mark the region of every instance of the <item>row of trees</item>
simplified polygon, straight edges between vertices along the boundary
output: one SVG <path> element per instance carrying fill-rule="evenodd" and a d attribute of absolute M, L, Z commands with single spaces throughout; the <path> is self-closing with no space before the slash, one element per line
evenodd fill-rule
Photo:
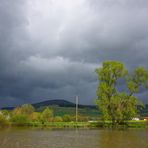
<path fill-rule="evenodd" d="M 32 105 L 28 104 L 25 104 L 19 107 L 16 107 L 14 110 L 10 111 L 4 110 L 0 111 L 0 125 L 5 125 L 11 123 L 11 124 L 20 125 L 29 124 L 27 123 L 35 122 L 41 124 L 43 124 L 49 122 L 68 122 L 75 121 L 77 117 L 66 114 L 62 116 L 54 116 L 54 113 L 52 109 L 48 107 L 47 107 L 41 112 L 36 112 L 34 107 Z M 78 116 L 78 120 L 81 121 L 88 121 L 89 119 L 88 117 L 80 116 Z"/>
<path fill-rule="evenodd" d="M 123 63 L 116 61 L 104 61 L 102 67 L 98 69 L 97 67 L 96 72 L 98 76 L 99 83 L 97 89 L 97 104 L 102 114 L 102 118 L 104 121 L 109 120 L 111 120 L 113 125 L 122 124 L 123 122 L 123 124 L 128 120 L 132 119 L 133 117 L 137 116 L 137 106 L 142 106 L 142 103 L 140 102 L 135 94 L 139 92 L 139 90 L 148 88 L 148 70 L 146 70 L 142 67 L 140 67 L 136 68 L 133 72 L 128 72 Z M 121 91 L 121 84 L 123 89 L 124 87 L 124 91 Z"/>
<path fill-rule="evenodd" d="M 52 117 L 53 119 L 53 111 L 47 107 L 48 108 L 46 108 L 41 112 L 35 112 L 35 108 L 31 105 L 29 104 L 25 104 L 20 107 L 17 107 L 12 111 L 11 116 L 12 114 L 11 119 L 11 121 L 14 122 L 18 122 L 19 120 L 20 118 L 20 120 L 23 119 L 27 121 L 42 121 L 43 123 L 49 121 Z"/>
<path fill-rule="evenodd" d="M 46 122 L 50 120 L 52 117 L 53 119 L 53 111 L 47 107 L 48 108 L 46 108 L 41 112 L 35 112 L 35 110 L 33 106 L 29 104 L 25 104 L 19 107 L 17 107 L 13 110 L 12 111 L 2 110 L 0 116 L 0 124 L 12 123 L 17 124 L 25 124 L 29 122 L 35 121 Z"/>

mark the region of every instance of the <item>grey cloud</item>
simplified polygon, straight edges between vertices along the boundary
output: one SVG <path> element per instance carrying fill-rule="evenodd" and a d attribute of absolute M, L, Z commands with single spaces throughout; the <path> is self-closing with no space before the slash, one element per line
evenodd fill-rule
<path fill-rule="evenodd" d="M 102 61 L 107 60 L 119 60 L 125 63 L 129 70 L 137 66 L 144 66 L 147 68 L 148 58 L 148 4 L 147 0 L 74 0 L 76 1 L 70 0 L 57 1 L 51 0 L 25 0 L 27 1 L 19 0 L 14 1 L 8 0 L 0 0 L 0 90 L 1 106 L 14 105 L 27 102 L 35 102 L 50 99 L 63 98 L 73 101 L 73 98 L 77 93 L 80 97 L 81 103 L 88 104 L 93 103 L 94 101 L 97 82 L 97 77 L 94 71 L 96 67 L 100 66 Z M 146 91 L 139 93 L 139 97 L 146 102 Z"/>

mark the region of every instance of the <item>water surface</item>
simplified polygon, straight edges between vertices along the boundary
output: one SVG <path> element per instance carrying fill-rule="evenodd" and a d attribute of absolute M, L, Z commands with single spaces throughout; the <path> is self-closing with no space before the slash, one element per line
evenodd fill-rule
<path fill-rule="evenodd" d="M 9 128 L 7 129 L 0 129 L 0 148 L 148 148 L 148 130 L 144 129 L 119 130 L 95 129 L 96 130 L 82 129 L 61 129 L 63 130 L 57 129 L 52 130 L 50 129 L 23 129 Z"/>

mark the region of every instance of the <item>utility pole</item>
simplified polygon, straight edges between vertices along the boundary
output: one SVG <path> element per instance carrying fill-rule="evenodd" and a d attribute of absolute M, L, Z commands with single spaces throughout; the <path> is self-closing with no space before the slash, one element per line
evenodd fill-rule
<path fill-rule="evenodd" d="M 76 122 L 78 122 L 78 99 L 79 99 L 77 95 L 76 97 Z"/>

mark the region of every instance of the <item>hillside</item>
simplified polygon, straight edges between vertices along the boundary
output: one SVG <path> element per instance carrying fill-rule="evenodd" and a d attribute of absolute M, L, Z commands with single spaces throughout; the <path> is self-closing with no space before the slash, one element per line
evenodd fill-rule
<path fill-rule="evenodd" d="M 39 110 L 37 109 L 42 108 L 48 106 L 52 106 L 67 107 L 75 107 L 76 106 L 75 103 L 69 102 L 71 101 L 62 100 L 58 99 L 60 100 L 49 100 L 36 103 L 33 103 L 32 106 L 36 108 L 35 109 Z M 89 108 L 96 109 L 96 106 L 94 105 L 83 105 L 79 104 L 78 107 L 81 108 Z M 4 107 L 0 109 L 4 109 L 11 110 L 15 108 L 16 107 Z"/>
<path fill-rule="evenodd" d="M 76 107 L 75 103 L 70 102 L 65 100 L 48 100 L 46 101 L 45 101 L 37 103 L 33 103 L 32 105 L 36 110 L 37 111 L 42 111 L 47 107 L 51 108 L 53 111 L 55 116 L 62 116 L 67 114 L 68 115 L 75 116 L 75 105 Z M 83 105 L 79 104 L 78 107 L 78 113 L 80 116 L 97 117 L 99 116 L 99 112 L 97 108 L 95 107 L 97 106 L 89 105 Z M 5 107 L 3 108 L 1 109 L 12 110 L 16 107 Z"/>
<path fill-rule="evenodd" d="M 55 115 L 58 116 L 63 116 L 64 114 L 75 115 L 75 103 L 70 102 L 65 100 L 46 100 L 48 101 L 44 101 L 37 103 L 33 103 L 32 106 L 34 106 L 36 110 L 37 111 L 41 111 L 46 107 L 48 106 L 49 107 L 52 109 L 53 109 Z M 79 115 L 95 117 L 97 117 L 101 114 L 100 113 L 95 105 L 83 105 L 79 104 L 78 106 L 79 110 L 77 111 L 79 111 Z M 139 114 L 142 116 L 148 116 L 148 105 L 145 105 L 145 108 L 141 109 L 143 110 L 140 110 Z M 3 107 L 5 108 L 1 108 L 1 109 L 12 110 L 16 107 Z"/>

